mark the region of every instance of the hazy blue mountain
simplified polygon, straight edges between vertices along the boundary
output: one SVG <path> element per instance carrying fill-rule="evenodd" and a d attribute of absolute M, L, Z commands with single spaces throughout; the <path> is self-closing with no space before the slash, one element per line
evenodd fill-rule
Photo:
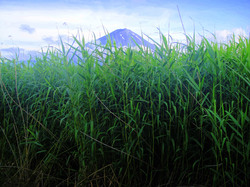
<path fill-rule="evenodd" d="M 124 47 L 136 47 L 136 43 L 141 46 L 143 46 L 147 47 L 151 49 L 155 49 L 155 46 L 137 34 L 132 31 L 128 29 L 124 28 L 125 29 L 118 29 L 96 40 L 96 43 L 102 45 L 106 45 L 107 42 L 110 36 L 110 38 L 113 46 L 114 40 L 115 42 L 117 47 L 121 46 Z M 91 45 L 89 42 L 85 45 L 88 47 L 92 46 Z"/>
<path fill-rule="evenodd" d="M 35 62 L 35 58 L 37 57 L 41 57 L 41 55 L 38 51 L 30 50 L 26 50 L 22 48 L 12 47 L 10 48 L 6 48 L 0 49 L 1 57 L 3 57 L 11 60 L 12 59 L 18 59 L 19 62 L 23 61 L 27 61 L 30 60 L 31 62 Z"/>

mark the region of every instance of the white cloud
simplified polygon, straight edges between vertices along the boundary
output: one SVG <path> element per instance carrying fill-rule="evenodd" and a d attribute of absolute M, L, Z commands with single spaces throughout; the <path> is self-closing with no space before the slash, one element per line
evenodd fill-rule
<path fill-rule="evenodd" d="M 244 29 L 240 28 L 237 28 L 233 30 L 233 33 L 238 36 L 247 36 L 246 31 Z"/>
<path fill-rule="evenodd" d="M 235 35 L 236 39 L 240 36 L 247 37 L 247 34 L 245 30 L 241 28 L 235 28 L 231 30 L 219 30 L 215 31 L 215 34 L 217 41 L 224 42 L 226 42 L 231 39 L 232 36 Z"/>
<path fill-rule="evenodd" d="M 215 31 L 215 35 L 217 39 L 223 41 L 227 40 L 227 38 L 233 33 L 229 30 L 217 30 L 219 31 Z"/>

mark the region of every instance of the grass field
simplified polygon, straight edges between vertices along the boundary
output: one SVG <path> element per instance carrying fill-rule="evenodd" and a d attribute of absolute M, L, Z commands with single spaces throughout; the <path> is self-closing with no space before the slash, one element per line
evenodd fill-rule
<path fill-rule="evenodd" d="M 237 40 L 234 36 L 225 44 L 209 41 L 205 38 L 197 44 L 194 38 L 187 36 L 188 45 L 172 43 L 162 34 L 162 44 L 157 44 L 154 52 L 143 49 L 138 46 L 139 50 L 115 48 L 111 51 L 111 43 L 90 53 L 86 51 L 84 41 L 75 40 L 79 48 L 62 44 L 61 49 L 44 51 L 42 58 L 37 58 L 35 64 L 21 62 L 17 63 L 18 59 L 8 60 L 1 57 L 0 72 L 0 183 L 4 186 L 148 186 L 180 186 L 184 185 L 219 186 L 250 186 L 250 181 L 250 125 L 249 85 L 250 81 L 250 39 L 241 37 Z M 67 55 L 70 48 L 78 59 L 77 66 Z"/>

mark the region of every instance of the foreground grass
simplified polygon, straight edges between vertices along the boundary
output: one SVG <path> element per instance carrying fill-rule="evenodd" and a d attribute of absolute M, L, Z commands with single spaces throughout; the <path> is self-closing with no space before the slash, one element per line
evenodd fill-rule
<path fill-rule="evenodd" d="M 43 58 L 37 58 L 34 65 L 27 63 L 16 63 L 18 59 L 11 60 L 1 59 L 0 72 L 0 183 L 5 185 L 74 186 L 174 186 L 178 185 L 231 186 L 249 186 L 249 162 L 250 144 L 249 95 L 250 43 L 249 39 L 241 38 L 237 41 L 233 37 L 227 45 L 210 42 L 205 38 L 197 45 L 192 38 L 187 37 L 189 45 L 172 44 L 163 36 L 163 43 L 156 45 L 156 51 L 144 50 L 138 46 L 140 50 L 116 48 L 111 51 L 111 43 L 94 51 L 90 54 L 86 51 L 84 41 L 79 41 L 75 38 L 78 48 L 70 46 L 78 60 L 78 65 L 73 64 L 63 43 L 61 51 L 49 50 L 43 53 Z"/>

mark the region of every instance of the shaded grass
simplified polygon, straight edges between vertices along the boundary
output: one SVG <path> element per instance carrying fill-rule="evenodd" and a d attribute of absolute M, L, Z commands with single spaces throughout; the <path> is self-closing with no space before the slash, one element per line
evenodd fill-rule
<path fill-rule="evenodd" d="M 249 186 L 249 154 L 250 150 L 249 131 L 249 85 L 250 47 L 249 39 L 241 37 L 238 41 L 233 37 L 228 44 L 212 43 L 205 38 L 197 45 L 195 39 L 187 36 L 188 45 L 173 43 L 161 34 L 163 44 L 156 44 L 155 52 L 138 46 L 139 50 L 115 47 L 111 49 L 111 42 L 89 53 L 85 48 L 85 43 L 74 38 L 79 47 L 69 46 L 68 50 L 62 42 L 62 49 L 45 51 L 42 58 L 37 58 L 35 64 L 17 63 L 19 59 L 9 60 L 1 58 L 0 71 L 0 83 L 1 87 L 0 98 L 0 124 L 1 128 L 0 145 L 1 149 L 0 162 L 0 183 L 7 185 L 43 185 L 114 186 L 200 185 L 209 186 L 214 185 Z M 73 64 L 73 56 L 77 58 L 78 64 Z M 74 51 L 71 58 L 69 50 Z"/>

